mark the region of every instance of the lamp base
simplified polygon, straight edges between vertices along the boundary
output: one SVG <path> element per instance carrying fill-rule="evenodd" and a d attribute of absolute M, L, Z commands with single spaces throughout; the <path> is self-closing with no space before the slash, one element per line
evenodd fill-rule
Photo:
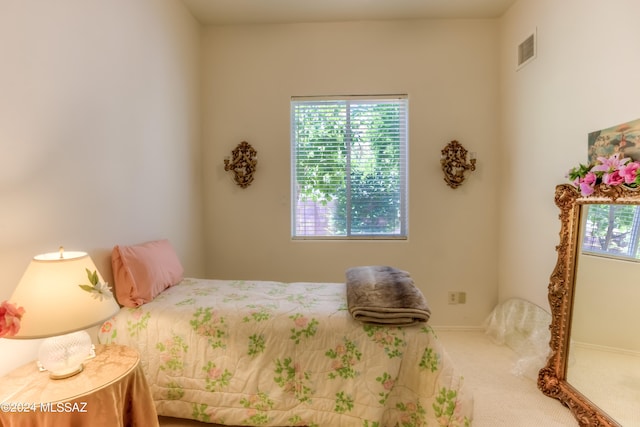
<path fill-rule="evenodd" d="M 78 374 L 83 371 L 85 365 L 81 364 L 77 367 L 74 370 L 67 373 L 58 373 L 50 372 L 49 375 L 50 378 L 55 380 L 68 378 Z"/>
<path fill-rule="evenodd" d="M 83 371 L 83 363 L 92 353 L 92 346 L 89 334 L 85 331 L 79 331 L 68 334 L 45 339 L 42 343 L 39 350 L 39 363 L 43 369 L 49 371 L 50 378 L 55 379 L 61 379 L 71 377 Z"/>

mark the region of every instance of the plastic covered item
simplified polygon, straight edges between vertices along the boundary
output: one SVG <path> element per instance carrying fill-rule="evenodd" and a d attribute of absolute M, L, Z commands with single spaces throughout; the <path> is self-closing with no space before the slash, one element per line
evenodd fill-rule
<path fill-rule="evenodd" d="M 550 330 L 551 314 L 538 306 L 524 299 L 514 298 L 504 301 L 496 306 L 485 322 L 485 331 L 493 340 L 496 344 L 505 345 L 517 353 L 518 359 L 514 364 L 511 371 L 514 375 L 526 377 L 537 380 L 539 370 L 545 366 L 550 352 Z"/>

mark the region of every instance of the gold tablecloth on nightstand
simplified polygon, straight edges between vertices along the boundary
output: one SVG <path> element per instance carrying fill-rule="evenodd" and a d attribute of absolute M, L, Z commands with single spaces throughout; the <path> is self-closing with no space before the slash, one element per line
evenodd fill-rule
<path fill-rule="evenodd" d="M 33 427 L 88 426 L 123 427 L 136 426 L 145 427 L 158 425 L 157 414 L 145 376 L 139 364 L 139 357 L 136 350 L 120 345 L 99 345 L 96 349 L 96 357 L 85 363 L 83 372 L 70 378 L 55 380 L 50 379 L 48 372 L 39 372 L 34 361 L 27 364 L 0 378 L 0 427 Z"/>

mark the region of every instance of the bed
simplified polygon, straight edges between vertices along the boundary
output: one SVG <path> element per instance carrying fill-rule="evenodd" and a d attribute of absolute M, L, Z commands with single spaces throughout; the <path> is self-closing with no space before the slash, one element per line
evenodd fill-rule
<path fill-rule="evenodd" d="M 99 332 L 99 342 L 122 344 L 136 348 L 141 353 L 141 365 L 149 383 L 159 415 L 190 419 L 227 425 L 383 427 L 402 426 L 471 426 L 473 400 L 463 381 L 428 323 L 402 327 L 371 324 L 355 320 L 347 308 L 346 283 L 285 283 L 265 281 L 182 278 L 179 282 L 160 291 L 149 300 L 135 307 L 123 307 L 117 315 L 103 324 Z"/>

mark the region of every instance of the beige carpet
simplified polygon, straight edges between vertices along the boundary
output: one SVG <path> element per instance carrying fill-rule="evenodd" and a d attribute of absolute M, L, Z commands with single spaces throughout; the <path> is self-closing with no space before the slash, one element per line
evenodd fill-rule
<path fill-rule="evenodd" d="M 508 347 L 494 344 L 484 332 L 439 331 L 438 335 L 453 360 L 463 374 L 474 395 L 474 427 L 542 427 L 579 426 L 571 412 L 558 401 L 546 396 L 539 391 L 534 380 L 523 376 L 518 376 L 511 373 L 519 356 Z"/>
<path fill-rule="evenodd" d="M 597 404 L 623 426 L 640 426 L 640 356 L 634 353 L 626 353 L 611 349 L 595 347 L 572 342 L 569 355 L 568 374 L 569 382 L 583 392 L 586 397 Z"/>
<path fill-rule="evenodd" d="M 545 396 L 538 390 L 534 380 L 521 376 L 513 375 L 511 371 L 518 358 L 517 354 L 507 347 L 494 344 L 484 332 L 454 331 L 439 330 L 437 334 L 444 344 L 447 351 L 458 367 L 474 394 L 475 405 L 473 427 L 556 427 L 567 426 L 574 427 L 578 425 L 571 413 L 556 400 Z M 160 425 L 164 427 L 204 427 L 213 425 L 199 423 L 191 421 L 160 417 Z"/>

